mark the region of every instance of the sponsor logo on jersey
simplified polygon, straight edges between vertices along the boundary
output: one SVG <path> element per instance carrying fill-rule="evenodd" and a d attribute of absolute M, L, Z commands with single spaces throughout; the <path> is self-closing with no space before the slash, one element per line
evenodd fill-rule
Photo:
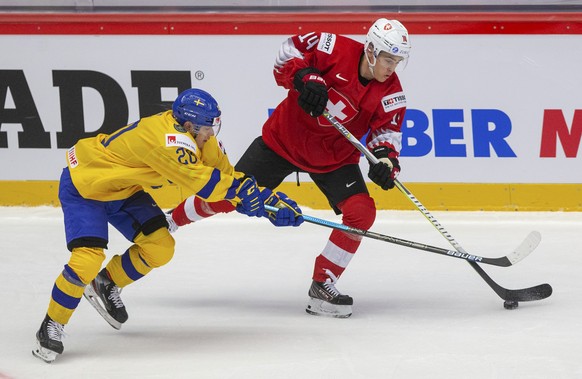
<path fill-rule="evenodd" d="M 189 138 L 185 135 L 179 134 L 166 134 L 166 147 L 171 147 L 175 146 L 187 149 L 195 153 L 197 149 L 196 144 Z"/>
<path fill-rule="evenodd" d="M 78 164 L 78 161 L 76 157 L 75 145 L 68 150 L 67 155 L 68 161 L 71 168 L 75 168 Z"/>
<path fill-rule="evenodd" d="M 345 95 L 339 92 L 333 87 L 328 89 L 328 99 L 327 108 L 330 114 L 336 118 L 339 122 L 344 123 L 351 121 L 358 113 L 358 111 L 352 104 Z M 333 125 L 322 115 L 317 118 L 318 122 L 320 126 L 332 127 Z"/>
<path fill-rule="evenodd" d="M 348 82 L 349 80 L 341 76 L 341 73 L 337 73 L 336 76 L 336 78 L 340 79 L 340 80 Z"/>
<path fill-rule="evenodd" d="M 178 124 L 174 124 L 174 127 L 176 131 L 183 133 L 187 132 L 185 128 L 182 125 Z"/>
<path fill-rule="evenodd" d="M 317 49 L 325 53 L 330 54 L 333 50 L 335 43 L 336 39 L 336 35 L 334 34 L 326 33 L 322 33 L 321 35 L 321 39 L 319 42 Z"/>
<path fill-rule="evenodd" d="M 401 108 L 406 107 L 406 98 L 403 92 L 398 92 L 393 94 L 392 94 L 381 99 L 382 104 L 385 112 L 387 113 L 394 110 Z"/>

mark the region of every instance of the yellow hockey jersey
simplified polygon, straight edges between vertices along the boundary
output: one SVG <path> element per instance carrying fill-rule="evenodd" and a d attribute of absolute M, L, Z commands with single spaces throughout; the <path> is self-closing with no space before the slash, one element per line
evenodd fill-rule
<path fill-rule="evenodd" d="M 206 142 L 202 150 L 197 147 L 194 137 L 175 121 L 170 110 L 153 116 L 143 118 L 110 134 L 100 134 L 94 137 L 79 140 L 67 153 L 67 160 L 73 183 L 81 195 L 85 198 L 103 201 L 119 200 L 127 198 L 144 188 L 157 187 L 173 182 L 190 193 L 210 202 L 226 199 L 234 200 L 237 186 L 235 179 L 241 179 L 245 174 L 235 171 L 217 139 L 213 136 Z"/>

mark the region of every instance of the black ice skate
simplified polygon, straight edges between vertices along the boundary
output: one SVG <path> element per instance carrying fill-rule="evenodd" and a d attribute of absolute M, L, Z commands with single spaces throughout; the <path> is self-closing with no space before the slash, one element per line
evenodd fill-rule
<path fill-rule="evenodd" d="M 335 287 L 335 283 L 337 282 L 337 277 L 330 271 L 326 269 L 326 274 L 329 276 L 325 282 L 319 282 L 313 281 L 308 293 L 310 298 L 306 310 L 307 313 L 314 315 L 326 316 L 340 318 L 346 318 L 351 316 L 352 312 L 353 299 L 350 296 L 341 294 Z"/>
<path fill-rule="evenodd" d="M 110 278 L 106 270 L 104 268 L 91 283 L 86 287 L 83 295 L 106 321 L 115 329 L 120 329 L 122 324 L 127 321 L 128 317 L 125 307 L 120 297 L 120 290 Z"/>
<path fill-rule="evenodd" d="M 58 323 L 51 319 L 47 314 L 40 327 L 40 328 L 36 334 L 37 344 L 36 348 L 32 350 L 32 354 L 42 360 L 48 363 L 52 363 L 56 358 L 58 354 L 62 354 L 64 348 L 61 339 L 64 334 L 64 325 Z"/>

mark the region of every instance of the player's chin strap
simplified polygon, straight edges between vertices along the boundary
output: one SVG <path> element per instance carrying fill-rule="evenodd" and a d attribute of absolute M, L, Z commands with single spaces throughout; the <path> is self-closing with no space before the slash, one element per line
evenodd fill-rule
<path fill-rule="evenodd" d="M 370 43 L 369 43 L 365 46 L 365 50 L 364 54 L 368 64 L 368 67 L 372 75 L 374 75 L 374 68 L 376 64 L 377 60 L 377 57 L 374 55 L 373 50 L 369 50 Z M 370 52 L 371 52 L 374 59 L 374 62 L 372 63 L 369 58 L 367 53 Z"/>
<path fill-rule="evenodd" d="M 402 183 L 395 179 L 395 185 L 413 204 L 437 230 L 459 253 L 469 255 L 465 250 L 439 222 Z M 380 161 L 334 117 L 328 111 L 324 111 L 323 116 L 347 139 L 374 165 Z M 508 300 L 507 297 L 512 295 L 508 290 L 500 286 L 489 277 L 489 276 L 476 262 L 468 260 L 468 262 L 496 293 L 505 300 Z M 549 287 L 549 293 L 546 297 L 551 293 L 551 287 L 548 285 L 541 285 Z M 513 293 L 516 297 L 518 293 Z"/>

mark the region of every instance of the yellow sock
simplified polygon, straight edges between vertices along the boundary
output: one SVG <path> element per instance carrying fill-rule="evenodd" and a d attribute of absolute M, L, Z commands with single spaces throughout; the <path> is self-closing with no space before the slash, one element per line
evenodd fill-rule
<path fill-rule="evenodd" d="M 79 303 L 84 291 L 85 286 L 93 280 L 101 268 L 105 255 L 102 248 L 91 248 L 81 247 L 73 249 L 69 262 L 65 265 L 63 270 L 56 280 L 52 291 L 47 314 L 55 321 L 62 324 L 67 324 L 69 320 Z"/>
<path fill-rule="evenodd" d="M 81 282 L 77 276 L 67 264 L 65 268 L 55 281 L 52 292 L 47 313 L 51 319 L 61 324 L 67 324 L 69 320 L 79 303 L 84 291 L 85 284 Z"/>

